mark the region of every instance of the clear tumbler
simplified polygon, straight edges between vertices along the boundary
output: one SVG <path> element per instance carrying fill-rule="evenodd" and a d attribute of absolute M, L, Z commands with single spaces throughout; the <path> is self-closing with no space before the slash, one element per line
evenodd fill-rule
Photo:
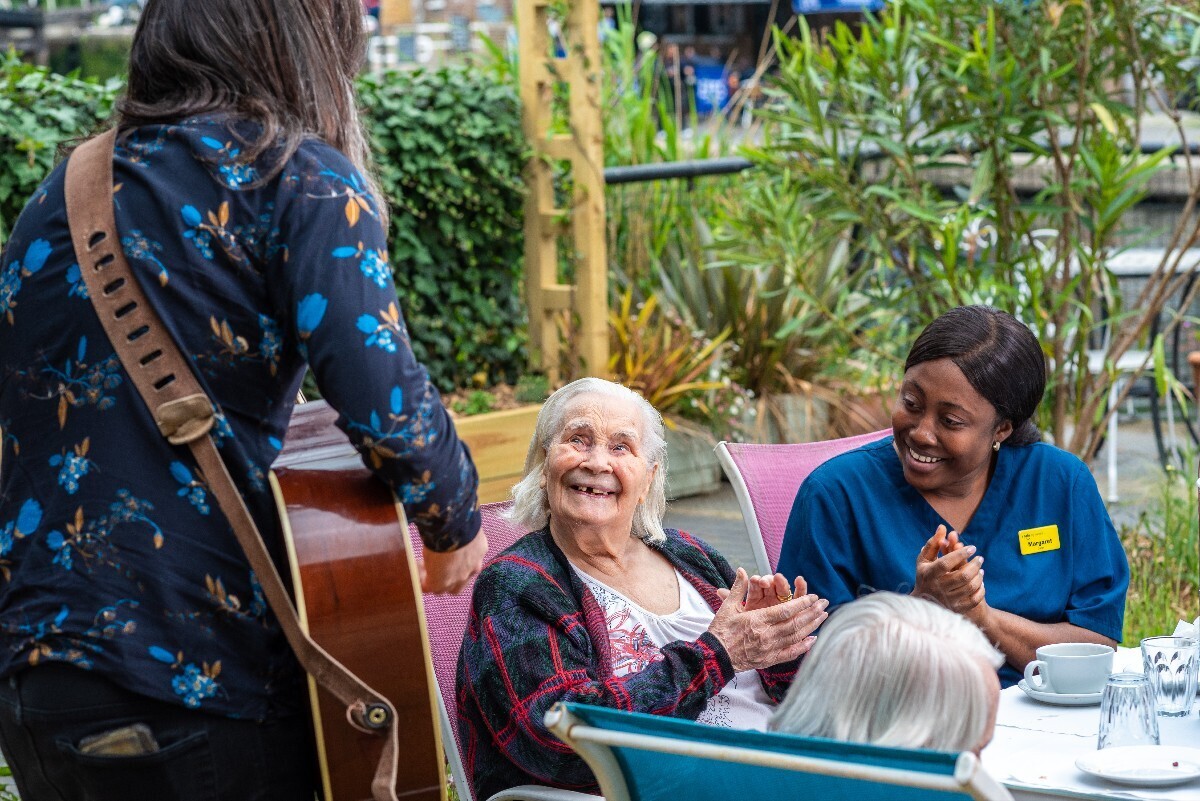
<path fill-rule="evenodd" d="M 1198 642 L 1194 637 L 1158 636 L 1142 639 L 1141 646 L 1145 675 L 1149 678 L 1154 690 L 1158 714 L 1165 716 L 1185 716 L 1189 714 L 1196 692 L 1198 657 Z"/>
<path fill-rule="evenodd" d="M 1119 746 L 1159 744 L 1159 730 L 1154 692 L 1150 682 L 1144 675 L 1135 673 L 1115 673 L 1110 676 L 1104 689 L 1101 702 L 1098 749 Z"/>

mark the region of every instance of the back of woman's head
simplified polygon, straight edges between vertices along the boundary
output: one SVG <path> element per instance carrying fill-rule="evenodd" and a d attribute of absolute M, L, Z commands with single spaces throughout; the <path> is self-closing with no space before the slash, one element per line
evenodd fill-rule
<path fill-rule="evenodd" d="M 992 718 L 992 696 L 988 686 L 998 681 L 984 672 L 998 668 L 1004 659 L 977 627 L 962 617 L 924 599 L 880 591 L 840 607 L 823 626 L 811 652 L 806 657 L 787 696 L 770 721 L 770 728 L 788 733 L 888 746 L 955 751 L 974 749 L 984 741 Z"/>
<path fill-rule="evenodd" d="M 1003 444 L 1014 446 L 1027 445 L 1041 440 L 1040 432 L 1032 418 L 1044 393 L 1046 382 L 1045 360 L 1040 344 L 1033 332 L 1010 314 L 991 307 L 978 305 L 958 307 L 947 311 L 927 326 L 914 343 L 905 363 L 905 371 L 919 364 L 944 358 L 949 359 L 960 369 L 973 388 L 996 409 L 1001 419 L 1010 421 L 1015 431 Z"/>
<path fill-rule="evenodd" d="M 149 0 L 140 18 L 131 50 L 128 89 L 116 108 L 121 129 L 143 125 L 173 123 L 200 114 L 223 111 L 261 124 L 261 135 L 247 145 L 242 155 L 248 162 L 276 146 L 280 166 L 306 136 L 316 135 L 345 154 L 362 171 L 367 163 L 367 145 L 360 126 L 352 82 L 364 60 L 361 0 Z"/>

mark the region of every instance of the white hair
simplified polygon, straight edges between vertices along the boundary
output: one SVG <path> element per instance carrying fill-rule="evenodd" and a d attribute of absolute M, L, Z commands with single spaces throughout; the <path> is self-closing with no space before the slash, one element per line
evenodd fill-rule
<path fill-rule="evenodd" d="M 665 488 L 667 465 L 666 444 L 661 414 L 639 394 L 619 384 L 598 378 L 590 377 L 576 380 L 559 389 L 548 398 L 540 411 L 525 462 L 522 480 L 512 488 L 513 507 L 509 514 L 510 521 L 529 531 L 538 531 L 548 525 L 550 509 L 543 481 L 549 448 L 563 430 L 566 413 L 572 402 L 586 395 L 594 395 L 634 402 L 641 419 L 641 452 L 649 470 L 656 470 L 645 500 L 635 510 L 631 534 L 649 543 L 661 543 L 666 539 L 662 521 L 666 508 Z"/>
<path fill-rule="evenodd" d="M 837 610 L 822 627 L 814 647 L 805 658 L 787 696 L 770 720 L 770 729 L 789 733 L 888 746 L 953 751 L 973 750 L 984 740 L 993 702 L 985 669 L 998 669 L 1005 659 L 971 621 L 930 601 L 897 593 L 877 592 L 858 599 Z"/>

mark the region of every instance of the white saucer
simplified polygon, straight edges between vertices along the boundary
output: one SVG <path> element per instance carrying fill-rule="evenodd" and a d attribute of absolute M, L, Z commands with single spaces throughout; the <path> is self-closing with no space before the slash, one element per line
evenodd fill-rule
<path fill-rule="evenodd" d="M 1036 690 L 1029 686 L 1025 680 L 1020 679 L 1017 686 L 1030 697 L 1037 701 L 1054 705 L 1069 706 L 1083 706 L 1099 704 L 1102 696 L 1102 692 L 1076 694 L 1060 693 Z"/>
<path fill-rule="evenodd" d="M 1086 773 L 1118 784 L 1146 787 L 1159 787 L 1181 784 L 1200 777 L 1200 749 L 1175 746 L 1142 745 L 1109 748 L 1090 753 L 1076 760 L 1076 767 Z"/>

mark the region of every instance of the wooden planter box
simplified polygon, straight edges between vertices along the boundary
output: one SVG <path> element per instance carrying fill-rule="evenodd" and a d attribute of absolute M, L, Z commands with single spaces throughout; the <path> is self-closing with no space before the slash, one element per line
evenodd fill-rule
<path fill-rule="evenodd" d="M 665 432 L 668 468 L 666 487 L 667 499 L 671 500 L 709 493 L 719 489 L 722 478 L 722 472 L 714 451 L 715 443 L 711 435 L 691 432 L 685 430 L 668 428 Z"/>
<path fill-rule="evenodd" d="M 508 500 L 512 486 L 520 480 L 527 451 L 534 432 L 540 405 L 529 405 L 514 409 L 456 418 L 454 424 L 459 436 L 469 448 L 480 478 L 479 499 L 482 504 Z"/>

